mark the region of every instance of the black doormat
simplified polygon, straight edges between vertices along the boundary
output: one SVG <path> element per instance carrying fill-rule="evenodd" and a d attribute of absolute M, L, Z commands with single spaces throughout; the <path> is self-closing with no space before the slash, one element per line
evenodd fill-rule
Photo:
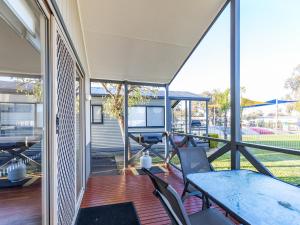
<path fill-rule="evenodd" d="M 14 182 L 12 182 L 7 179 L 0 179 L 0 188 L 8 188 L 22 186 L 30 180 L 32 178 L 26 178 L 20 181 Z"/>
<path fill-rule="evenodd" d="M 149 171 L 154 174 L 162 173 L 166 173 L 165 172 L 161 167 L 157 166 L 154 166 L 150 168 Z M 141 169 L 136 169 L 136 170 L 139 176 L 140 175 L 146 175 L 146 173 Z"/>
<path fill-rule="evenodd" d="M 86 208 L 81 208 L 79 212 L 77 220 L 76 225 L 140 225 L 140 222 L 138 217 L 134 206 L 132 202 L 128 202 L 124 203 L 116 204 L 101 206 Z"/>

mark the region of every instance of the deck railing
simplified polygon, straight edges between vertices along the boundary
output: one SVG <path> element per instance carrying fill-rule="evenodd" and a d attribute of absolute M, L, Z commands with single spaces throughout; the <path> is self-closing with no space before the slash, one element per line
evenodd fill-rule
<path fill-rule="evenodd" d="M 231 151 L 232 147 L 233 147 L 231 141 L 223 139 L 204 136 L 200 136 L 196 135 L 179 133 L 171 133 L 170 136 L 170 143 L 173 149 L 166 160 L 167 164 L 168 163 L 175 168 L 181 170 L 178 166 L 171 162 L 172 158 L 176 155 L 178 148 L 185 146 L 197 146 L 195 139 L 196 140 L 213 141 L 224 144 L 216 150 L 210 155 L 208 157 L 209 162 L 213 162 L 225 154 Z M 299 150 L 277 147 L 270 146 L 264 145 L 254 144 L 240 141 L 236 143 L 238 150 L 245 159 L 259 172 L 272 177 L 276 178 L 277 177 L 251 152 L 251 148 L 272 152 L 286 154 L 296 156 L 300 156 L 300 152 Z M 179 142 L 175 143 L 172 136 L 180 136 L 184 138 Z"/>

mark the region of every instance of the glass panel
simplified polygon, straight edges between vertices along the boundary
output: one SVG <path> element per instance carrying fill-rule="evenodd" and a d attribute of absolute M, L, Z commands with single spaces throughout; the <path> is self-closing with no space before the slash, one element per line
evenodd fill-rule
<path fill-rule="evenodd" d="M 99 117 L 96 118 L 95 115 L 102 115 L 103 124 L 100 125 L 92 122 L 91 125 L 91 144 L 92 148 L 91 153 L 91 166 L 92 174 L 99 176 L 100 175 L 113 175 L 120 174 L 121 169 L 123 169 L 124 161 L 124 146 L 123 135 L 124 137 L 123 111 L 124 89 L 123 84 L 96 82 L 91 82 L 91 105 L 96 106 L 94 115 L 95 121 L 100 121 Z M 98 105 L 101 105 L 103 110 L 103 115 L 100 112 Z M 113 95 L 116 98 L 112 98 Z"/>
<path fill-rule="evenodd" d="M 145 127 L 146 125 L 146 107 L 129 107 L 128 112 L 128 126 L 131 127 Z"/>
<path fill-rule="evenodd" d="M 300 29 L 299 24 L 300 16 L 299 12 L 300 2 L 296 0 L 287 1 L 289 2 L 268 0 L 263 1 L 257 0 L 241 0 L 241 87 L 241 117 L 242 141 L 285 148 L 300 149 L 300 110 L 298 101 L 300 96 L 300 68 L 299 64 L 300 40 L 299 41 Z"/>
<path fill-rule="evenodd" d="M 271 173 L 272 173 L 278 178 L 282 180 L 296 185 L 300 185 L 300 156 L 296 156 L 282 153 L 268 151 L 254 148 L 248 148 L 249 152 L 255 156 L 260 162 L 269 169 Z M 241 163 L 241 168 L 245 169 L 249 169 L 249 164 L 251 164 L 247 161 L 242 160 Z"/>
<path fill-rule="evenodd" d="M 164 107 L 147 107 L 147 127 L 163 127 L 164 125 Z"/>
<path fill-rule="evenodd" d="M 83 187 L 83 153 L 82 124 L 83 115 L 82 114 L 82 103 L 83 105 L 82 98 L 82 79 L 77 73 L 75 85 L 76 91 L 76 125 L 75 123 L 76 129 L 76 179 L 76 187 L 77 201 Z"/>
<path fill-rule="evenodd" d="M 227 170 L 231 168 L 231 157 L 230 152 L 228 152 L 226 153 L 212 162 L 212 165 L 214 169 L 218 171 L 221 170 Z M 210 141 L 210 151 L 206 154 L 209 156 L 219 149 L 220 148 L 224 146 L 224 143 L 222 143 L 214 141 Z"/>
<path fill-rule="evenodd" d="M 210 97 L 208 108 L 208 131 L 209 135 L 230 140 L 230 134 L 229 130 L 230 124 L 230 42 L 230 3 L 226 8 L 197 47 L 191 56 L 179 72 L 170 86 L 170 91 L 184 91 L 193 93 L 197 96 Z M 192 126 L 191 132 L 202 135 L 206 133 L 206 120 L 205 115 L 206 113 L 205 102 L 199 102 L 198 106 L 192 107 L 192 120 L 196 126 Z M 173 119 L 173 130 L 183 132 L 189 132 L 189 121 L 186 119 L 188 110 L 183 101 L 173 108 L 174 121 Z"/>
<path fill-rule="evenodd" d="M 46 157 L 46 133 L 47 129 L 45 121 L 46 105 L 46 75 L 44 69 L 48 67 L 45 64 L 45 42 L 46 20 L 35 1 L 2 1 L 0 9 L 0 121 L 0 206 L 1 204 L 0 216 L 1 224 L 42 224 L 42 210 L 44 206 L 42 191 L 45 188 L 41 186 L 46 178 L 45 170 L 44 172 Z"/>

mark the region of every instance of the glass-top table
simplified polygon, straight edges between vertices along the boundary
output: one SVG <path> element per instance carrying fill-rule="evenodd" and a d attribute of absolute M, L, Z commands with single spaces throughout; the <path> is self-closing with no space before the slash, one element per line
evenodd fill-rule
<path fill-rule="evenodd" d="M 8 158 L 0 167 L 3 167 L 9 163 L 13 158 L 17 157 L 21 158 L 25 160 L 27 159 L 30 163 L 34 163 L 36 165 L 40 166 L 40 163 L 25 155 L 24 152 L 29 149 L 32 145 L 39 143 L 40 143 L 42 137 L 38 136 L 9 136 L 7 137 L 0 137 L 0 152 L 3 151 L 9 153 L 11 156 L 11 158 Z"/>
<path fill-rule="evenodd" d="M 191 174 L 187 176 L 188 182 L 207 195 L 211 199 L 222 207 L 243 224 L 260 225 L 300 225 L 300 188 L 262 174 L 246 170 L 232 170 L 230 171 L 222 171 L 201 173 Z"/>

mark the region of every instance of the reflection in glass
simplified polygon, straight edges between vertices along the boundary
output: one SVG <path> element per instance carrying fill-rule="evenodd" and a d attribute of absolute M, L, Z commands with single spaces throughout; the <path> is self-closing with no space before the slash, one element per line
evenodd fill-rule
<path fill-rule="evenodd" d="M 164 125 L 164 107 L 147 107 L 147 126 L 150 127 L 163 127 Z"/>
<path fill-rule="evenodd" d="M 140 107 L 129 107 L 128 110 L 128 126 L 131 127 L 146 127 L 146 107 L 142 106 Z"/>
<path fill-rule="evenodd" d="M 77 201 L 79 197 L 83 186 L 83 141 L 81 137 L 82 127 L 82 115 L 83 117 L 82 108 L 82 103 L 83 105 L 82 96 L 82 77 L 77 74 L 75 85 L 76 91 L 76 125 L 75 123 L 76 129 L 76 146 L 75 144 L 76 150 L 76 193 Z"/>
<path fill-rule="evenodd" d="M 45 88 L 44 53 L 45 45 L 44 34 L 46 21 L 35 1 L 15 1 L 8 0 L 0 2 L 0 113 L 0 202 L 1 208 L 0 212 L 1 224 L 42 224 L 42 180 L 44 176 L 43 168 L 45 151 L 45 132 L 44 121 L 45 107 L 44 94 Z M 19 215 L 15 215 L 11 213 L 12 207 L 14 211 L 23 212 L 27 212 Z"/>

